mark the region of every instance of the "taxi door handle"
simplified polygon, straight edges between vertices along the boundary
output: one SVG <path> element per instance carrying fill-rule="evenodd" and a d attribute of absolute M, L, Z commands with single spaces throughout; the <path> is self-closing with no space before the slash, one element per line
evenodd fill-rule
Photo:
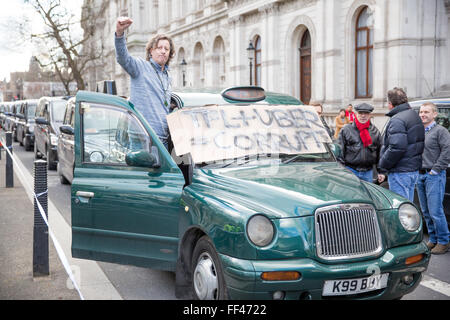
<path fill-rule="evenodd" d="M 94 197 L 94 193 L 93 192 L 77 191 L 76 194 L 76 196 L 84 198 L 92 198 Z"/>

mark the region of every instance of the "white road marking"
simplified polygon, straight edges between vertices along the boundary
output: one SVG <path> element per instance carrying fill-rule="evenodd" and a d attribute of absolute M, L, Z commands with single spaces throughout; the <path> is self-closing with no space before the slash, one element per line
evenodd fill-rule
<path fill-rule="evenodd" d="M 421 285 L 435 291 L 450 297 L 450 284 L 431 277 L 426 275 L 425 274 L 420 284 Z"/>

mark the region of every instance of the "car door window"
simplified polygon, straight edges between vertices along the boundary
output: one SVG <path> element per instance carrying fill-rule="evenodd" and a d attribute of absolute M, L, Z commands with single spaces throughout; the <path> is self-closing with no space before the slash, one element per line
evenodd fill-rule
<path fill-rule="evenodd" d="M 448 130 L 450 131 L 450 105 L 438 105 L 440 104 L 437 105 L 438 109 L 438 116 L 436 120 L 438 124 L 442 125 L 444 127 Z"/>
<path fill-rule="evenodd" d="M 82 103 L 82 107 L 83 145 L 84 163 L 97 163 L 117 165 L 126 165 L 125 158 L 127 153 L 141 150 L 150 151 L 151 141 L 148 134 L 143 127 L 137 118 L 123 109 L 110 106 Z"/>

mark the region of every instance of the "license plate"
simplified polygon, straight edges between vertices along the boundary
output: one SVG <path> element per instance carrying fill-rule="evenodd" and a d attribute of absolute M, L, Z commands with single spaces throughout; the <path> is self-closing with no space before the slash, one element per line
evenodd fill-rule
<path fill-rule="evenodd" d="M 322 294 L 324 296 L 330 296 L 349 295 L 362 293 L 380 289 L 387 287 L 388 275 L 386 272 L 385 274 L 381 274 L 369 276 L 369 277 L 353 279 L 335 280 L 331 280 L 325 281 Z"/>

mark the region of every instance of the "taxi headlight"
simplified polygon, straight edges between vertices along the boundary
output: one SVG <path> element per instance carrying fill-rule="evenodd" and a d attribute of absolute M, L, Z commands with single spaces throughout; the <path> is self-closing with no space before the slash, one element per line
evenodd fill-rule
<path fill-rule="evenodd" d="M 274 228 L 272 223 L 267 217 L 258 214 L 250 218 L 247 224 L 247 234 L 252 243 L 259 247 L 263 247 L 268 245 L 272 241 L 274 234 Z"/>
<path fill-rule="evenodd" d="M 411 204 L 407 203 L 403 204 L 399 207 L 398 215 L 399 213 L 399 219 L 403 227 L 408 231 L 415 231 L 419 228 L 421 221 L 421 216 L 417 209 Z"/>

